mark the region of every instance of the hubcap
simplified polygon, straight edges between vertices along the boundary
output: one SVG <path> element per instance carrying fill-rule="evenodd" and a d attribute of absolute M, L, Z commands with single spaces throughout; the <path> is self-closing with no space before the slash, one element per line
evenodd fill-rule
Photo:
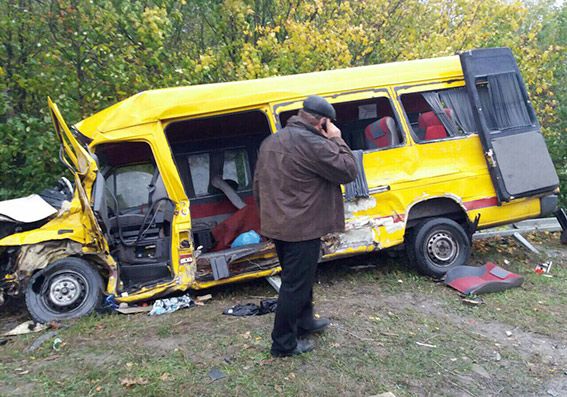
<path fill-rule="evenodd" d="M 452 234 L 445 231 L 438 231 L 431 235 L 427 243 L 427 254 L 431 260 L 440 265 L 449 265 L 459 255 L 459 246 Z"/>
<path fill-rule="evenodd" d="M 84 277 L 80 274 L 75 272 L 64 271 L 53 274 L 47 278 L 43 295 L 44 302 L 55 312 L 68 312 L 81 306 L 88 295 L 88 284 Z"/>

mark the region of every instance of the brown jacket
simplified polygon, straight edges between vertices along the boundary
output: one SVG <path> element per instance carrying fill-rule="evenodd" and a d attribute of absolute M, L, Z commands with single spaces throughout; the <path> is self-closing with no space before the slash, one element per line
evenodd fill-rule
<path fill-rule="evenodd" d="M 299 116 L 290 118 L 285 128 L 265 139 L 260 148 L 254 179 L 254 192 L 260 212 L 261 234 L 270 238 L 286 241 L 301 241 L 319 238 L 327 233 L 344 231 L 344 208 L 340 184 L 348 183 L 355 179 L 357 172 L 355 158 L 346 143 L 340 137 L 328 139 L 320 135 L 318 131 Z"/>

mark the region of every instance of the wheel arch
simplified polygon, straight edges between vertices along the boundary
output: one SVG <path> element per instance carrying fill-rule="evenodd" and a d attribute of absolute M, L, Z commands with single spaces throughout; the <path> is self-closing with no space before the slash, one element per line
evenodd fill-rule
<path fill-rule="evenodd" d="M 427 197 L 416 201 L 408 208 L 406 219 L 406 232 L 411 229 L 424 220 L 430 218 L 443 217 L 451 219 L 463 225 L 469 225 L 470 221 L 467 214 L 466 209 L 459 198 L 453 195 L 444 195 L 442 196 L 437 196 Z"/>
<path fill-rule="evenodd" d="M 31 245 L 22 246 L 17 258 L 16 269 L 18 273 L 24 274 L 30 277 L 37 272 L 47 267 L 52 263 L 65 258 L 72 257 L 84 260 L 92 266 L 98 271 L 105 281 L 109 278 L 110 269 L 101 257 L 96 254 L 83 254 L 82 245 L 72 240 L 53 240 Z"/>

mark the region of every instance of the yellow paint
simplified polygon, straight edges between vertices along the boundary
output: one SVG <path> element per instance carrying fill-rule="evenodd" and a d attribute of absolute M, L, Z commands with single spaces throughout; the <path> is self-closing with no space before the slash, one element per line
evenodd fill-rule
<path fill-rule="evenodd" d="M 201 282 L 194 278 L 196 259 L 180 265 L 180 255 L 192 254 L 194 248 L 181 245 L 191 234 L 189 203 L 164 132 L 165 127 L 173 121 L 256 109 L 266 112 L 272 132 L 279 126 L 279 112 L 301 108 L 302 99 L 311 94 L 323 95 L 332 103 L 380 97 L 388 97 L 398 115 L 405 142 L 398 147 L 365 151 L 363 161 L 370 189 L 389 186 L 390 190 L 374 194 L 375 206 L 355 213 L 350 221 L 366 216 L 373 221 L 373 243 L 349 248 L 324 256 L 324 260 L 364 253 L 397 245 L 404 241 L 406 221 L 413 205 L 432 198 L 443 197 L 452 199 L 464 208 L 469 202 L 495 197 L 495 191 L 489 175 L 478 135 L 456 137 L 437 142 L 417 143 L 414 139 L 397 95 L 463 85 L 463 76 L 458 56 L 440 58 L 246 81 L 164 89 L 143 92 L 114 105 L 78 123 L 77 129 L 92 140 L 88 148 L 94 152 L 99 144 L 137 141 L 147 143 L 151 148 L 168 194 L 175 203 L 175 214 L 172 225 L 171 265 L 174 280 L 122 295 L 118 288 L 119 280 L 112 276 L 108 283 L 107 292 L 116 295 L 119 302 L 132 302 L 149 299 L 169 292 L 204 288 L 273 275 L 281 271 L 280 267 L 240 275 L 220 280 Z M 106 256 L 109 268 L 116 270 L 116 266 L 91 210 L 90 199 L 97 168 L 87 149 L 80 145 L 64 122 L 56 106 L 49 100 L 57 132 L 62 138 L 69 166 L 75 169 L 76 190 L 70 209 L 38 229 L 10 236 L 0 241 L 1 246 L 33 244 L 48 240 L 69 239 L 82 243 L 85 251 Z M 540 215 L 539 198 L 515 200 L 504 205 L 468 210 L 467 215 L 471 221 L 480 213 L 480 227 L 506 223 Z M 70 229 L 72 233 L 58 234 L 60 229 Z"/>

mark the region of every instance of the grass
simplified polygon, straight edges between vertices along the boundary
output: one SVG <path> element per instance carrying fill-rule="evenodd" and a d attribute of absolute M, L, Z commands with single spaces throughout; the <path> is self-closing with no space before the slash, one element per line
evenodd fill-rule
<path fill-rule="evenodd" d="M 223 316 L 221 310 L 236 303 L 254 302 L 275 295 L 266 282 L 260 281 L 213 290 L 213 299 L 203 307 L 197 307 L 158 317 L 139 315 L 94 315 L 71 322 L 57 332 L 63 343 L 60 351 L 54 351 L 50 340 L 31 354 L 24 351 L 40 334 L 31 334 L 12 339 L 0 349 L 0 395 L 67 396 L 115 395 L 268 396 L 333 396 L 340 395 L 369 396 L 389 391 L 398 396 L 427 395 L 443 396 L 470 395 L 478 396 L 491 395 L 513 396 L 545 393 L 559 384 L 567 387 L 567 376 L 562 373 L 567 364 L 567 319 L 564 315 L 567 293 L 564 287 L 567 274 L 567 250 L 554 242 L 555 234 L 543 239 L 531 236 L 532 243 L 549 253 L 534 257 L 510 239 L 476 243 L 472 261 L 479 263 L 491 260 L 499 264 L 509 261 L 508 268 L 525 276 L 523 288 L 482 296 L 485 304 L 473 307 L 464 305 L 456 292 L 409 269 L 403 257 L 373 256 L 354 258 L 321 266 L 315 288 L 316 304 L 321 313 L 333 319 L 329 331 L 315 338 L 316 351 L 299 357 L 272 360 L 269 351 L 273 315 L 242 318 Z M 552 278 L 538 276 L 532 271 L 535 264 L 549 259 L 548 254 L 553 256 Z M 208 372 L 215 367 L 227 376 L 212 382 Z M 356 270 L 350 267 L 366 263 L 378 266 Z"/>

